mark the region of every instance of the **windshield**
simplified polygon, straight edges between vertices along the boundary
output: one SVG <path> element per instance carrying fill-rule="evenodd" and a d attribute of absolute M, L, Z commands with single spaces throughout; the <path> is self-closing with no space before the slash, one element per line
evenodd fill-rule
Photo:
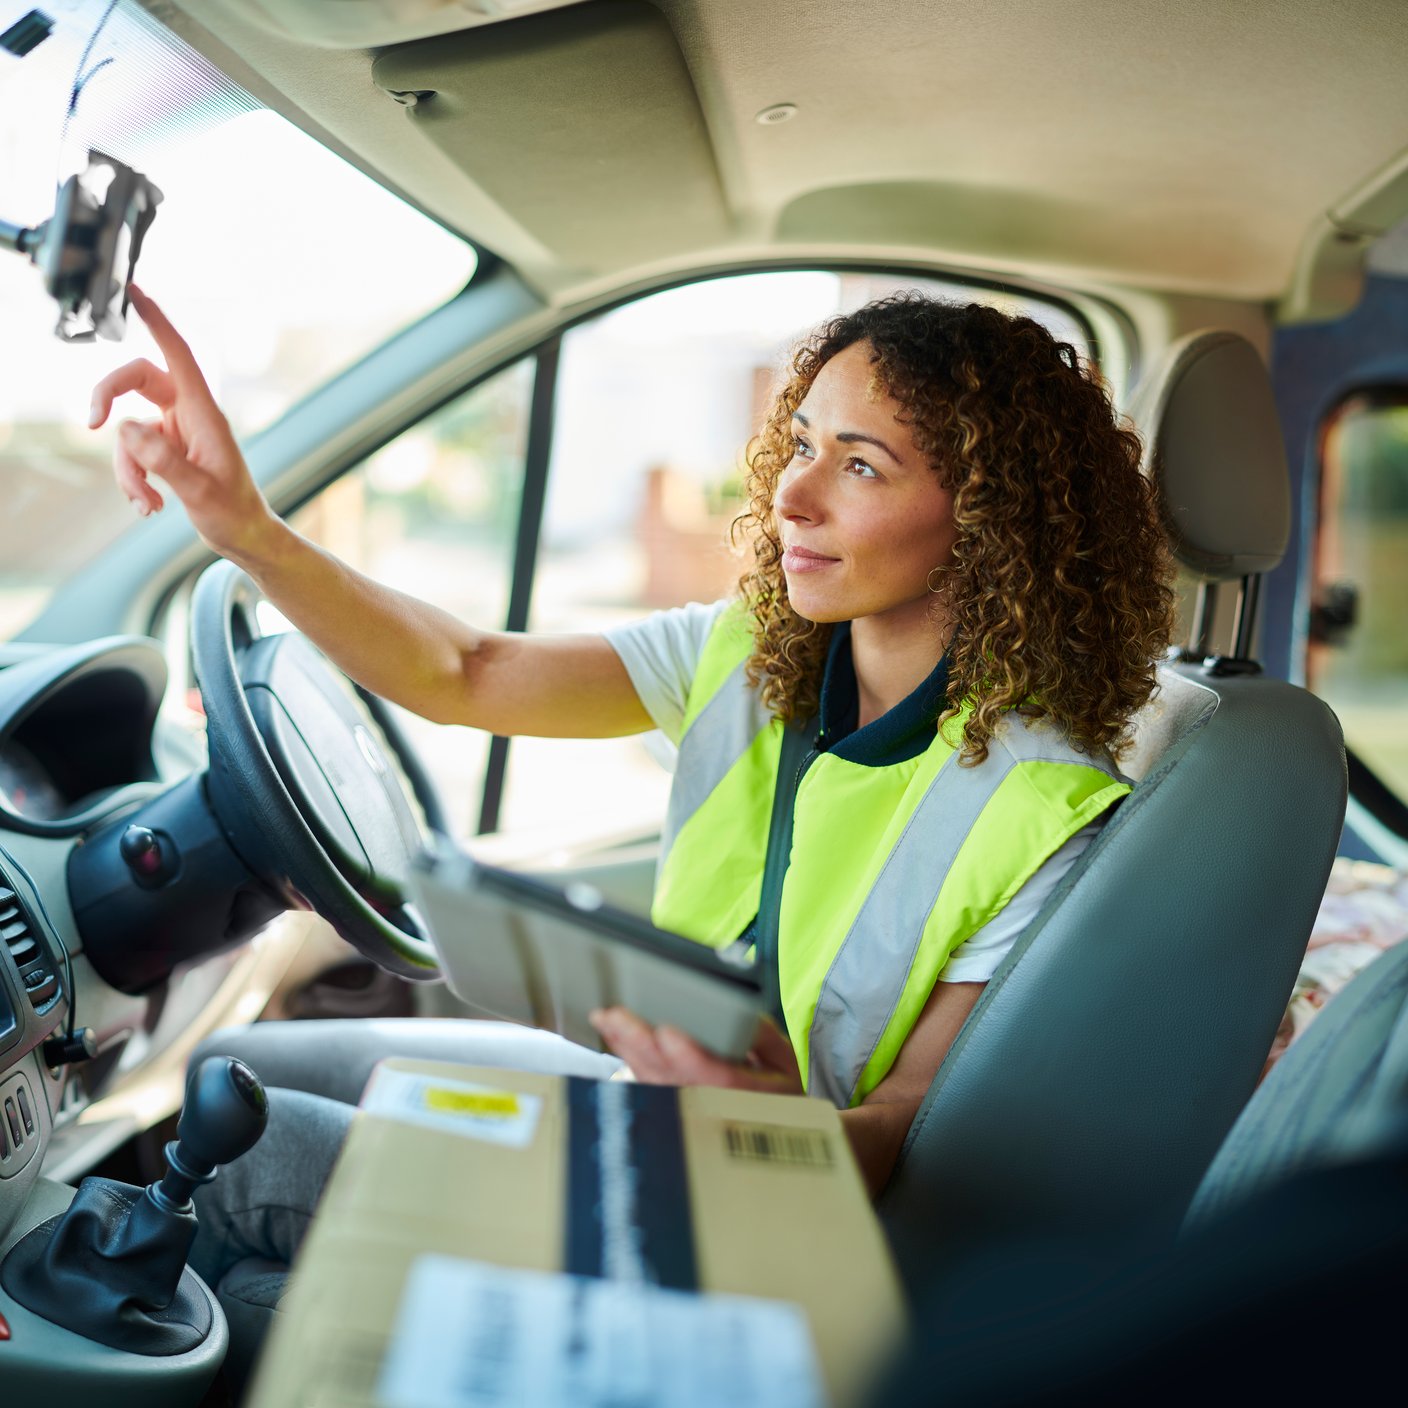
<path fill-rule="evenodd" d="M 474 249 L 261 106 L 133 4 L 75 0 L 58 7 L 54 31 L 23 58 L 0 52 L 0 220 L 32 226 L 50 217 L 58 184 L 85 165 L 92 146 L 141 170 L 165 195 L 142 250 L 138 278 L 186 334 L 237 434 L 248 439 L 300 398 L 463 287 L 475 270 Z M 24 258 L 0 252 L 0 477 L 7 511 L 0 518 L 0 639 L 12 636 L 37 615 L 59 583 L 138 521 L 111 479 L 110 458 L 117 420 L 147 413 L 138 398 L 127 398 L 101 433 L 86 429 L 91 388 L 105 373 L 134 358 L 159 356 L 134 316 L 124 342 L 62 343 L 54 334 L 58 306 L 45 294 L 38 271 Z M 0 3 L 0 32 L 15 17 Z"/>

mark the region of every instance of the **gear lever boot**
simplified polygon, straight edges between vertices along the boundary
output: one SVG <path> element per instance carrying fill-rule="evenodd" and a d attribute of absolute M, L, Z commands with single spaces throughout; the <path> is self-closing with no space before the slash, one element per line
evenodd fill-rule
<path fill-rule="evenodd" d="M 197 1226 L 190 1193 L 215 1176 L 217 1166 L 240 1156 L 258 1141 L 267 1121 L 267 1099 L 258 1078 L 240 1061 L 212 1056 L 192 1072 L 175 1140 L 166 1146 L 168 1172 L 161 1181 L 143 1189 L 102 1178 L 85 1178 L 67 1212 L 36 1227 L 14 1247 L 0 1267 L 0 1283 L 12 1298 L 48 1320 L 110 1347 L 148 1355 L 179 1354 L 199 1346 L 211 1328 L 210 1301 L 185 1263 Z"/>

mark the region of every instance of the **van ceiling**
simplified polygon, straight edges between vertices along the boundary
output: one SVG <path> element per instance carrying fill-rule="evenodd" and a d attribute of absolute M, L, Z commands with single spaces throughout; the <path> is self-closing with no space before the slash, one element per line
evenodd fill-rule
<path fill-rule="evenodd" d="M 1328 246 L 1360 246 L 1408 211 L 1408 4 L 1401 0 L 1275 0 L 1230 5 L 1226 0 L 845 0 L 598 0 L 377 50 L 324 49 L 275 36 L 251 20 L 250 0 L 142 0 L 151 11 L 265 101 L 441 220 L 506 258 L 545 291 L 560 297 L 623 273 L 779 255 L 927 257 L 970 268 L 1261 300 L 1280 298 Z M 797 109 L 787 121 L 760 123 L 757 114 L 784 103 Z"/>

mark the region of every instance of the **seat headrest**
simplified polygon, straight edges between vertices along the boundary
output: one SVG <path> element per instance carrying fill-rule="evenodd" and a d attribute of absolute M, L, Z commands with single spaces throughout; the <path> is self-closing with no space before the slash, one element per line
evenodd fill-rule
<path fill-rule="evenodd" d="M 1239 334 L 1205 329 L 1177 340 L 1138 382 L 1129 410 L 1145 441 L 1143 468 L 1157 486 L 1162 518 L 1177 560 L 1204 581 L 1230 580 L 1271 570 L 1284 556 L 1290 529 L 1290 485 L 1285 451 L 1268 373 L 1255 347 Z"/>

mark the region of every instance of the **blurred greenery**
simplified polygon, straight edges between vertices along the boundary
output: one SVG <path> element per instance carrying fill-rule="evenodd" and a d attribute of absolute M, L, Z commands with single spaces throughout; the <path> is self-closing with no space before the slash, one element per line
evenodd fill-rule
<path fill-rule="evenodd" d="M 1367 685 L 1374 676 L 1402 677 L 1408 684 L 1408 625 L 1403 608 L 1408 598 L 1408 405 L 1395 407 L 1350 409 L 1330 432 L 1335 441 L 1326 450 L 1339 458 L 1340 494 L 1338 506 L 1326 505 L 1328 513 L 1338 511 L 1341 562 L 1338 573 L 1359 586 L 1359 620 L 1342 649 L 1333 652 L 1331 674 L 1346 684 L 1354 676 Z"/>
<path fill-rule="evenodd" d="M 367 501 L 369 509 L 395 508 L 408 535 L 471 541 L 503 542 L 514 537 L 521 499 L 526 431 L 533 370 L 531 360 L 518 363 L 448 404 L 410 433 L 411 443 L 425 457 L 418 475 L 404 483 L 396 466 L 383 475 L 375 459 L 368 464 Z M 404 457 L 408 436 L 385 450 Z"/>
<path fill-rule="evenodd" d="M 728 514 L 731 518 L 742 512 L 745 506 L 744 483 L 747 467 L 741 461 L 735 466 L 702 486 L 707 509 L 711 515 Z"/>
<path fill-rule="evenodd" d="M 1408 406 L 1350 409 L 1331 433 L 1337 437 L 1343 475 L 1340 510 L 1347 516 L 1362 515 L 1408 517 Z"/>

